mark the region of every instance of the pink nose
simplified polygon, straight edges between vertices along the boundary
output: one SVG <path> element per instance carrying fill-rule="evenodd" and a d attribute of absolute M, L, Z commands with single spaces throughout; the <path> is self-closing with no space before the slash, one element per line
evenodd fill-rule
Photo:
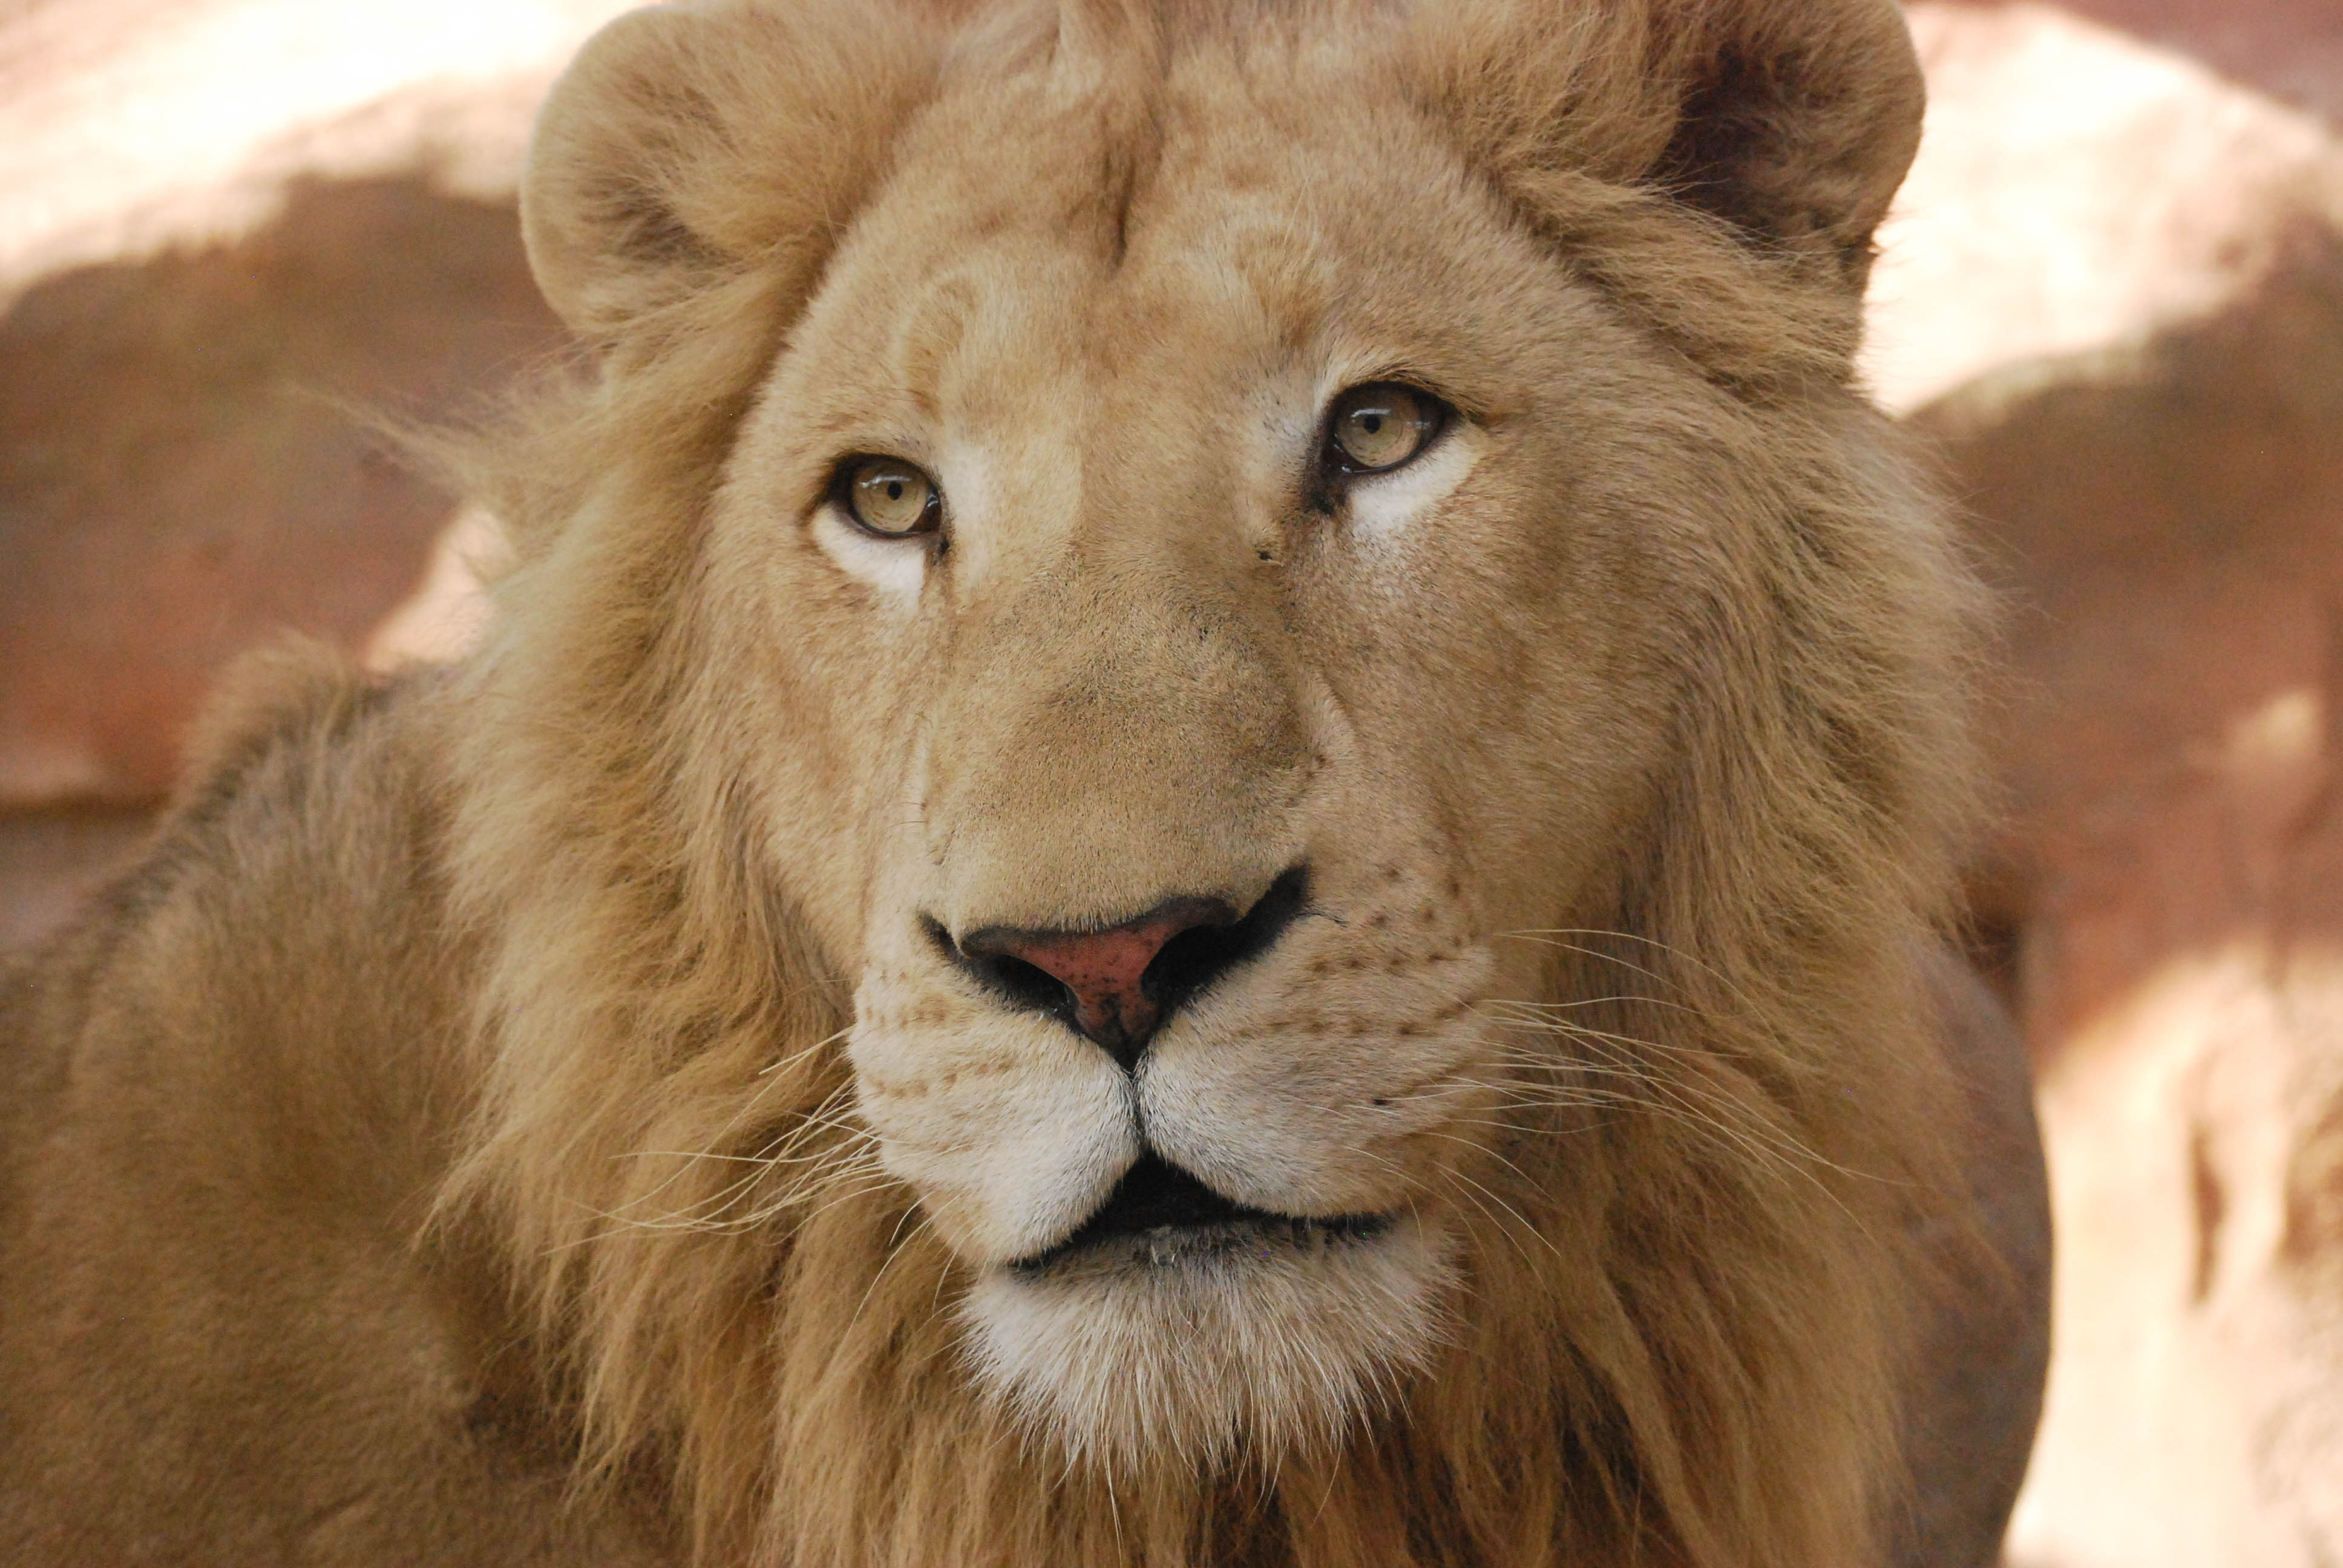
<path fill-rule="evenodd" d="M 1182 898 L 1172 900 L 1136 920 L 1100 931 L 1038 931 L 993 928 L 970 934 L 960 946 L 970 959 L 1010 958 L 1039 969 L 1062 985 L 1072 1000 L 1074 1026 L 1126 1067 L 1132 1066 L 1159 1020 L 1159 1003 L 1141 984 L 1148 967 L 1171 940 L 1198 927 L 1229 925 L 1236 917 L 1227 902 L 1216 899 Z"/>

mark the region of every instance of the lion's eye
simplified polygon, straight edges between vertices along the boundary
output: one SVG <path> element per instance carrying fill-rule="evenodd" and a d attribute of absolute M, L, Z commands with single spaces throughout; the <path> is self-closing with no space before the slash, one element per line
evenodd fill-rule
<path fill-rule="evenodd" d="M 1422 452 L 1439 433 L 1445 420 L 1446 407 L 1430 395 L 1396 383 L 1377 383 L 1347 390 L 1335 400 L 1327 417 L 1330 457 L 1342 471 L 1367 475 L 1399 467 Z"/>
<path fill-rule="evenodd" d="M 852 519 L 872 534 L 899 538 L 933 533 L 941 524 L 940 495 L 933 481 L 918 467 L 893 457 L 862 457 L 849 460 L 841 468 L 840 499 Z"/>

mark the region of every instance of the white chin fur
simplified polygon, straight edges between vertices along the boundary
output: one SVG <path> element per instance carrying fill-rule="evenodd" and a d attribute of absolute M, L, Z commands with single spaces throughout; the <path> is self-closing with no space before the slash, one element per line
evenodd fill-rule
<path fill-rule="evenodd" d="M 1443 1337 L 1444 1306 L 1454 1282 L 1443 1238 L 1410 1215 L 1373 1236 L 1324 1237 L 1312 1244 L 1185 1249 L 1157 1266 L 1085 1267 L 1081 1261 L 1038 1273 L 995 1268 L 981 1274 L 963 1307 L 980 1379 L 1011 1405 L 1025 1429 L 1057 1444 L 1073 1460 L 1122 1472 L 1171 1458 L 1206 1467 L 1242 1454 L 1271 1467 L 1293 1452 L 1322 1449 L 1392 1394 L 1402 1375 L 1423 1365 Z"/>

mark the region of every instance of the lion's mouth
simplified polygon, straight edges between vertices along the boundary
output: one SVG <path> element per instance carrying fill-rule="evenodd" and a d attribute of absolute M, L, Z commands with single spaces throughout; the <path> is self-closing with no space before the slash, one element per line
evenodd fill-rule
<path fill-rule="evenodd" d="M 1041 1252 L 1011 1265 L 1021 1275 L 1061 1271 L 1070 1268 L 1166 1267 L 1214 1255 L 1275 1251 L 1287 1252 L 1376 1236 L 1388 1228 L 1392 1218 L 1382 1214 L 1308 1217 L 1282 1214 L 1234 1202 L 1149 1149 L 1123 1176 L 1102 1204 L 1070 1236 Z"/>

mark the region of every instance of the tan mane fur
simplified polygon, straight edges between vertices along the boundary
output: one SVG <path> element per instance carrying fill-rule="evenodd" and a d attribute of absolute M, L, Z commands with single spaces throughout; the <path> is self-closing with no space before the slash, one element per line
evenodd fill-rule
<path fill-rule="evenodd" d="M 725 127 L 705 145 L 642 147 L 640 206 L 682 221 L 662 291 L 628 296 L 563 266 L 565 237 L 538 195 L 531 239 L 558 304 L 604 341 L 596 376 L 544 396 L 471 460 L 521 545 L 491 649 L 460 678 L 482 721 L 462 737 L 450 856 L 461 927 L 487 955 L 474 1045 L 484 1094 L 441 1211 L 489 1225 L 606 1474 L 670 1466 L 702 1559 L 833 1565 L 1533 1563 L 1855 1564 L 1871 1550 L 1912 1269 L 1904 1227 L 1947 1179 L 1930 1131 L 1946 1091 L 1914 957 L 1936 941 L 1971 779 L 1959 687 L 1968 582 L 1886 426 L 1845 392 L 1862 244 L 1785 227 L 1764 246 L 1678 199 L 1664 162 L 1716 5 L 1475 6 L 1395 25 L 1338 6 L 1015 8 L 976 19 L 816 0 L 739 24 L 759 45 L 704 62 L 683 120 Z M 755 391 L 860 203 L 886 180 L 900 126 L 932 96 L 1041 78 L 1091 114 L 1134 179 L 1148 167 L 1151 94 L 1199 51 L 1355 53 L 1360 79 L 1415 104 L 1533 230 L 1715 388 L 1703 434 L 1743 527 L 1697 571 L 1712 596 L 1686 615 L 1671 759 L 1598 895 L 1544 943 L 1544 989 L 1505 1012 L 1531 1087 L 1542 1055 L 1617 1074 L 1606 1111 L 1480 1164 L 1469 1275 L 1445 1344 L 1363 1416 L 1303 1453 L 1112 1474 L 1065 1454 L 970 1378 L 952 1308 L 970 1282 L 857 1121 L 840 1038 L 854 1006 L 734 781 L 742 749 L 789 743 L 742 722 L 698 535 Z M 554 118 L 535 180 L 557 183 L 568 125 Z M 754 171 L 821 162 L 780 188 Z M 1892 45 L 1847 24 L 1890 73 Z"/>

